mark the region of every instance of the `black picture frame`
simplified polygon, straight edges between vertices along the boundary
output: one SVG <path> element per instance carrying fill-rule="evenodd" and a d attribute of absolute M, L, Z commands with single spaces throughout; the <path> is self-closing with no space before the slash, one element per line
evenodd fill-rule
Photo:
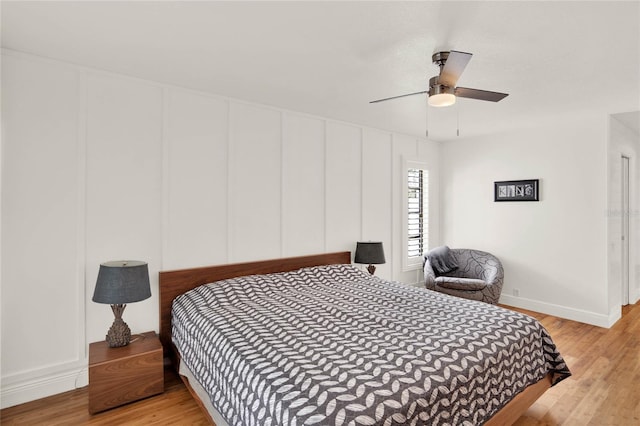
<path fill-rule="evenodd" d="M 495 181 L 494 183 L 494 202 L 515 201 L 539 201 L 539 179 L 531 179 L 527 180 Z"/>

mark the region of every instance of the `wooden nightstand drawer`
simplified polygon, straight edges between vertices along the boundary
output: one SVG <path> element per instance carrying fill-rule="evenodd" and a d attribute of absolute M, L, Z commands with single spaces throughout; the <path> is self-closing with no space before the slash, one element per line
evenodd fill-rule
<path fill-rule="evenodd" d="M 107 342 L 98 342 L 90 344 L 89 363 L 89 410 L 91 414 L 157 394 L 162 393 L 164 388 L 163 351 L 159 340 L 154 331 L 141 334 L 135 341 L 124 347 L 118 348 L 109 348 Z"/>

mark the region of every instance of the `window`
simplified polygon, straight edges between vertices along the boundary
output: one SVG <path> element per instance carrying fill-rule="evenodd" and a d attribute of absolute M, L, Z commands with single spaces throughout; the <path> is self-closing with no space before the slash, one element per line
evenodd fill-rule
<path fill-rule="evenodd" d="M 418 163 L 411 161 L 406 161 L 405 172 L 404 226 L 405 244 L 404 255 L 404 269 L 409 270 L 418 268 L 422 266 L 422 259 L 423 253 L 428 249 L 428 192 L 429 174 L 424 164 Z"/>
<path fill-rule="evenodd" d="M 408 234 L 407 243 L 407 253 L 408 257 L 414 257 L 421 256 L 424 250 L 425 230 L 424 198 L 425 180 L 425 176 L 428 181 L 428 174 L 425 170 L 409 168 L 407 172 L 408 189 L 407 204 L 407 230 Z"/>

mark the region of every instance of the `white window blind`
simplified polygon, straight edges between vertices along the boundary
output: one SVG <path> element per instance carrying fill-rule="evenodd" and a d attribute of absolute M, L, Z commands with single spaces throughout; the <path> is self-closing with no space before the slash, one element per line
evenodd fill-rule
<path fill-rule="evenodd" d="M 428 210 L 426 206 L 428 198 L 428 171 L 423 169 L 407 168 L 407 175 L 407 258 L 421 258 L 428 244 Z"/>

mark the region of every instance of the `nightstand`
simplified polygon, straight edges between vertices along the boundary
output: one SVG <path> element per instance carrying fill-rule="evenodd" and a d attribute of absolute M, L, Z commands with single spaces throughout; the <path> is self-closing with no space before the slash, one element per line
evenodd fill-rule
<path fill-rule="evenodd" d="M 132 336 L 132 342 L 126 346 L 117 348 L 110 348 L 106 341 L 91 343 L 89 349 L 89 412 L 92 414 L 164 392 L 163 348 L 154 331 Z"/>

